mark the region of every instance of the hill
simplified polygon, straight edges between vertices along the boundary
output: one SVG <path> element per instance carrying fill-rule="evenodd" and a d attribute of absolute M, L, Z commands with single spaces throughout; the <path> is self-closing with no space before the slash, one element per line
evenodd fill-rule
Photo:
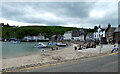
<path fill-rule="evenodd" d="M 31 36 L 35 36 L 39 34 L 40 33 L 45 35 L 45 37 L 50 38 L 52 35 L 59 34 L 63 35 L 66 31 L 77 30 L 75 29 L 80 29 L 82 28 L 70 27 L 54 26 L 28 26 L 14 27 L 3 26 L 2 29 L 2 37 L 5 38 L 11 38 L 15 37 L 20 39 L 24 37 L 25 36 L 30 35 Z M 89 33 L 95 31 L 92 29 L 82 29 L 87 33 Z"/>

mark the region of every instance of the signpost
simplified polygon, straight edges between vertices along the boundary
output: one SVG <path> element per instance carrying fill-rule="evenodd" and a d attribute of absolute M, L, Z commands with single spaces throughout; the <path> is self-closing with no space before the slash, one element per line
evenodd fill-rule
<path fill-rule="evenodd" d="M 103 46 L 104 45 L 100 44 L 100 55 L 101 53 L 101 48 L 103 48 Z"/>
<path fill-rule="evenodd" d="M 103 48 L 103 44 L 101 44 L 101 37 L 100 40 L 100 55 L 102 51 L 101 48 Z"/>

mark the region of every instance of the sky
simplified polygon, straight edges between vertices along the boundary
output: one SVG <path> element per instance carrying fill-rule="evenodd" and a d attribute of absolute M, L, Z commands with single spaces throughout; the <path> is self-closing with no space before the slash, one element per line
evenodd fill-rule
<path fill-rule="evenodd" d="M 70 27 L 87 28 L 94 28 L 94 26 L 98 26 L 99 24 L 103 27 L 107 27 L 108 24 L 110 24 L 117 27 L 118 25 L 118 3 L 116 2 L 3 2 L 2 5 L 2 14 L 0 16 L 0 22 L 3 23 L 9 23 L 10 25 L 23 26 L 32 25 L 49 26 L 61 26 Z"/>

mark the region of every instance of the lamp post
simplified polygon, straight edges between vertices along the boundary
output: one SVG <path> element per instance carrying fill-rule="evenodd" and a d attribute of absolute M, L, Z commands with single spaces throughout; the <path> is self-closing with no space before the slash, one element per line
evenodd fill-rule
<path fill-rule="evenodd" d="M 101 49 L 103 48 L 103 44 L 101 44 L 101 40 L 102 36 L 100 36 L 100 55 L 102 51 Z"/>

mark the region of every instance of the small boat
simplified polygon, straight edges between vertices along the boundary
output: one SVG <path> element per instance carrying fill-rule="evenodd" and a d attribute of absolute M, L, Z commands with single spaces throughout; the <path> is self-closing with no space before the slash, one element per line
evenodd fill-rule
<path fill-rule="evenodd" d="M 48 42 L 49 45 L 54 45 L 58 43 L 55 42 Z"/>
<path fill-rule="evenodd" d="M 20 44 L 20 41 L 18 40 L 12 40 L 11 43 L 16 44 Z"/>
<path fill-rule="evenodd" d="M 57 43 L 56 46 L 65 47 L 68 45 L 66 44 L 64 44 L 60 42 L 61 43 Z"/>
<path fill-rule="evenodd" d="M 33 47 L 38 48 L 46 48 L 48 46 L 44 44 L 39 42 L 39 43 L 33 46 Z"/>

